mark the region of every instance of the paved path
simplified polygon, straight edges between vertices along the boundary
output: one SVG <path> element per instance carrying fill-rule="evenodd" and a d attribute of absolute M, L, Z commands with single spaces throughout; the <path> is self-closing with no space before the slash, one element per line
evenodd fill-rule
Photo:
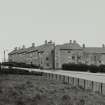
<path fill-rule="evenodd" d="M 51 73 L 55 74 L 68 76 L 82 79 L 93 81 L 103 83 L 105 83 L 105 74 L 103 73 L 96 73 L 82 72 L 70 71 L 56 70 L 47 70 L 33 69 L 28 68 L 26 69 L 25 67 L 26 70 L 33 71 L 43 72 L 47 73 Z M 21 69 L 22 69 L 22 68 L 21 67 Z M 25 68 L 23 68 L 23 69 L 24 69 Z"/>

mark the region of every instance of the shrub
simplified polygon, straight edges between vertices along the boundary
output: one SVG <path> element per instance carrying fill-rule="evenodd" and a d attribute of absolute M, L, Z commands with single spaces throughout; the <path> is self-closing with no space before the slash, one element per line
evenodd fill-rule
<path fill-rule="evenodd" d="M 105 72 L 105 65 L 99 65 L 101 66 L 93 65 L 79 64 L 73 64 L 67 63 L 69 64 L 63 64 L 62 67 L 63 70 L 76 71 L 88 71 L 94 73 L 101 72 Z"/>
<path fill-rule="evenodd" d="M 64 64 L 62 65 L 62 69 L 65 70 L 78 71 L 88 71 L 88 66 L 84 64 L 72 64 L 68 63 L 70 64 Z"/>
<path fill-rule="evenodd" d="M 104 73 L 105 73 L 105 65 L 100 65 L 99 68 L 99 72 Z"/>
<path fill-rule="evenodd" d="M 95 73 L 99 72 L 99 66 L 93 65 L 89 65 L 88 68 L 90 72 Z"/>
<path fill-rule="evenodd" d="M 31 64 L 22 63 L 12 62 L 3 62 L 2 64 L 3 66 L 16 67 L 29 68 L 39 68 L 39 66 Z"/>
<path fill-rule="evenodd" d="M 4 69 L 0 71 L 1 74 L 29 74 L 29 71 L 28 70 L 24 70 L 14 69 Z"/>

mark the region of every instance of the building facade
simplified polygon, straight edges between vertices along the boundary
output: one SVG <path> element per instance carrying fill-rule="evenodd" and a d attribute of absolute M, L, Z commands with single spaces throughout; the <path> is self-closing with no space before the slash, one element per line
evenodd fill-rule
<path fill-rule="evenodd" d="M 51 41 L 47 42 L 46 40 L 45 43 L 43 45 L 39 46 L 35 46 L 34 42 L 31 47 L 27 48 L 26 49 L 24 45 L 20 50 L 20 48 L 16 48 L 11 52 L 7 55 L 10 57 L 8 57 L 10 62 L 18 62 L 40 66 L 40 68 L 47 69 L 61 69 L 63 64 L 67 63 L 84 64 L 90 65 L 92 64 L 96 65 L 105 64 L 105 49 L 104 45 L 101 47 L 85 47 L 84 43 L 81 47 L 74 39 L 74 41 L 70 40 L 69 43 L 65 43 L 60 45 L 56 45 Z"/>
<path fill-rule="evenodd" d="M 54 55 L 53 52 L 55 44 L 51 41 L 47 42 L 46 40 L 45 43 L 43 45 L 39 46 L 35 46 L 34 42 L 33 44 L 32 42 L 32 46 L 28 48 L 22 47 L 24 48 L 19 49 L 15 48 L 13 51 L 8 54 L 9 62 L 13 62 L 31 64 L 38 66 L 40 66 L 40 68 L 52 69 L 54 64 L 53 55 Z"/>

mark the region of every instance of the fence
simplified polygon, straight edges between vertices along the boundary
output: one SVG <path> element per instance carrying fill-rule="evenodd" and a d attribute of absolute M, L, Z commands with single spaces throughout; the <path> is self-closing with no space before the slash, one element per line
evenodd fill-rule
<path fill-rule="evenodd" d="M 80 75 L 77 77 L 76 75 L 75 77 L 76 73 L 79 74 L 82 74 L 83 75 L 92 77 L 94 75 L 94 73 L 90 73 L 86 72 L 83 73 L 79 72 L 80 73 L 75 72 L 77 73 L 71 72 L 69 71 L 68 73 L 67 70 L 65 75 L 65 71 L 61 71 L 57 70 L 59 71 L 49 70 L 44 70 L 36 69 L 24 68 L 14 67 L 22 70 L 26 69 L 25 70 L 36 72 L 41 72 L 43 76 L 47 78 L 48 79 L 56 80 L 64 82 L 68 84 L 71 84 L 73 86 L 80 87 L 84 89 L 87 89 L 92 91 L 97 92 L 101 94 L 105 95 L 105 74 L 98 74 L 100 73 L 96 74 L 98 73 L 95 74 L 96 76 L 96 77 L 91 79 L 87 78 L 86 79 L 82 78 Z M 74 73 L 74 75 L 73 74 L 69 75 L 71 74 L 69 73 Z M 104 79 L 100 81 L 100 80 L 97 79 L 102 79 Z M 97 80 L 95 80 L 96 78 Z M 98 77 L 99 75 L 99 78 Z"/>
<path fill-rule="evenodd" d="M 73 86 L 80 87 L 84 89 L 93 91 L 101 94 L 105 95 L 105 83 L 103 83 L 92 81 L 79 78 L 67 76 L 53 73 L 45 73 L 44 71 L 43 76 L 44 76 L 48 79 L 58 80 L 64 82 Z"/>

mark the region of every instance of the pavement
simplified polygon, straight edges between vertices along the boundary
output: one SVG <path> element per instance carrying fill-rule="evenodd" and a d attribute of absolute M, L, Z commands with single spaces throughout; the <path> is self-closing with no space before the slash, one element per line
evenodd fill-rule
<path fill-rule="evenodd" d="M 73 77 L 82 79 L 87 80 L 88 80 L 101 83 L 105 83 L 105 73 L 96 73 L 82 72 L 71 71 L 57 70 L 44 70 L 36 69 L 26 68 L 22 68 L 20 69 L 25 69 L 30 71 L 34 71 L 48 73 L 56 74 L 61 75 Z"/>

